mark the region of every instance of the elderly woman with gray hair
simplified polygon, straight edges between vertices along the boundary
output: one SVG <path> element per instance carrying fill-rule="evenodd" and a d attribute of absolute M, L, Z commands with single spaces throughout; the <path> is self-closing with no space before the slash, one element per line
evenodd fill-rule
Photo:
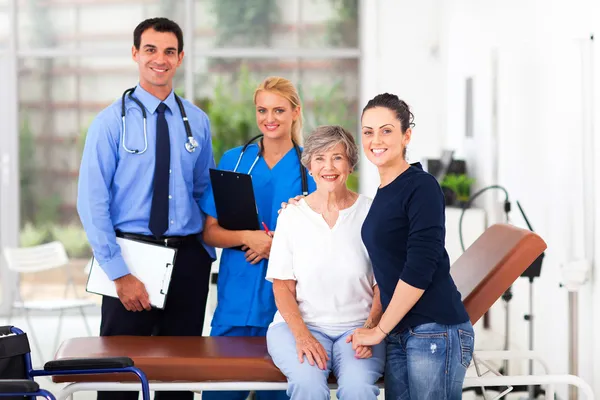
<path fill-rule="evenodd" d="M 385 362 L 385 348 L 383 343 L 373 347 L 361 346 L 353 351 L 350 336 L 357 327 L 376 327 L 382 313 L 378 289 L 368 255 L 361 238 L 361 227 L 368 213 L 372 200 L 347 189 L 346 182 L 358 162 L 358 150 L 352 135 L 340 126 L 323 126 L 316 129 L 306 140 L 301 161 L 316 181 L 317 190 L 281 212 L 272 244 L 266 279 L 272 282 L 275 300 L 278 310 L 267 332 L 268 350 L 275 364 L 287 377 L 289 384 L 287 393 L 292 399 L 317 400 L 330 398 L 327 380 L 331 371 L 336 376 L 339 386 L 337 397 L 343 400 L 359 399 L 363 400 L 376 399 L 379 393 L 376 382 L 383 374 Z"/>

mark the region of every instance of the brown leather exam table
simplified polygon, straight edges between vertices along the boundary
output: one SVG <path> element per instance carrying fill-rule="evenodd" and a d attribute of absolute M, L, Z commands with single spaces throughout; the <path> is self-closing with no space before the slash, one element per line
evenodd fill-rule
<path fill-rule="evenodd" d="M 264 338 L 248 337 L 122 337 L 88 337 L 71 339 L 63 342 L 56 355 L 55 360 L 71 358 L 127 356 L 147 375 L 151 390 L 189 390 L 198 392 L 204 390 L 284 390 L 288 387 L 285 378 L 272 362 L 268 354 Z M 546 248 L 546 243 L 536 234 L 510 225 L 496 224 L 487 229 L 452 266 L 451 272 L 461 294 L 472 323 L 476 323 L 525 270 Z M 591 388 L 577 376 L 567 375 L 501 376 L 487 360 L 508 358 L 498 352 L 476 352 L 474 356 L 474 362 L 477 372 L 476 376 L 466 378 L 464 387 L 506 387 L 503 393 L 510 391 L 510 385 L 521 385 L 534 384 L 548 385 L 546 390 L 554 391 L 554 384 L 568 384 L 577 386 L 588 399 L 593 399 Z M 57 399 L 67 399 L 73 392 L 94 390 L 140 390 L 135 376 L 108 374 L 104 375 L 55 376 L 53 381 L 68 383 L 58 395 Z M 520 358 L 535 359 L 535 355 L 525 351 Z M 331 379 L 331 387 L 335 387 L 335 380 Z"/>

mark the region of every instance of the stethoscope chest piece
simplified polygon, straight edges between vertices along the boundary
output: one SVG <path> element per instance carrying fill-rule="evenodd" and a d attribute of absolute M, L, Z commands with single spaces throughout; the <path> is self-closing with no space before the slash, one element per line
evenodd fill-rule
<path fill-rule="evenodd" d="M 194 137 L 188 137 L 188 141 L 185 143 L 185 147 L 188 152 L 191 153 L 195 152 L 196 148 L 198 148 L 198 143 Z"/>

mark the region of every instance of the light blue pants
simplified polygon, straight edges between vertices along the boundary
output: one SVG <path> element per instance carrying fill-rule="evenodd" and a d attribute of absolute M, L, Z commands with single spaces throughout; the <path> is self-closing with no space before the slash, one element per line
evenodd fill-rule
<path fill-rule="evenodd" d="M 327 383 L 331 370 L 336 377 L 338 384 L 337 397 L 342 400 L 375 400 L 380 392 L 375 383 L 383 375 L 385 363 L 385 342 L 373 347 L 373 357 L 366 359 L 357 359 L 351 343 L 346 343 L 346 338 L 353 330 L 346 332 L 336 337 L 332 337 L 316 329 L 309 328 L 312 334 L 323 346 L 329 357 L 326 370 L 319 369 L 317 365 L 311 366 L 305 356 L 302 364 L 298 360 L 295 339 L 286 323 L 280 323 L 269 328 L 267 332 L 267 340 L 268 350 L 275 364 L 288 379 L 288 388 L 287 393 L 292 400 L 325 400 L 330 399 L 330 392 Z"/>

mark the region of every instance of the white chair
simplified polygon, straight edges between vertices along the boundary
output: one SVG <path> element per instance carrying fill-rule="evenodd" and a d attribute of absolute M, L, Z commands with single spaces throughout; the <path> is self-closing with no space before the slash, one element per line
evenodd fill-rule
<path fill-rule="evenodd" d="M 68 267 L 69 259 L 62 243 L 55 241 L 50 243 L 24 248 L 4 248 L 3 253 L 6 260 L 8 269 L 20 274 L 33 273 L 66 267 L 67 277 L 63 298 L 51 298 L 29 301 L 23 301 L 19 283 L 14 287 L 10 297 L 11 303 L 8 319 L 9 324 L 14 311 L 23 311 L 29 328 L 29 334 L 41 359 L 44 359 L 42 350 L 34 332 L 30 317 L 29 311 L 35 310 L 42 311 L 60 311 L 57 330 L 54 343 L 53 352 L 57 349 L 61 331 L 63 314 L 65 310 L 78 309 L 82 316 L 88 335 L 91 336 L 91 331 L 83 307 L 96 306 L 94 300 L 79 299 L 71 272 Z M 67 298 L 69 287 L 71 287 L 76 298 L 72 299 Z"/>

